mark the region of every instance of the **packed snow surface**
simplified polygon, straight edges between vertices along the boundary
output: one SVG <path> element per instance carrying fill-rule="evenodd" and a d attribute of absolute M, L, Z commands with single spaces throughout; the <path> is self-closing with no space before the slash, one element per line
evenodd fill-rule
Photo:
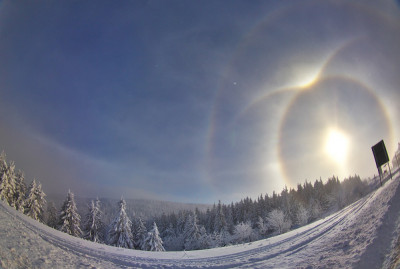
<path fill-rule="evenodd" d="M 400 204 L 400 197 L 399 178 L 389 181 L 382 187 L 342 210 L 332 215 L 308 225 L 281 235 L 263 240 L 245 244 L 198 251 L 168 252 L 150 252 L 112 247 L 95 243 L 71 236 L 48 227 L 16 211 L 3 203 L 0 203 L 0 266 L 4 268 L 188 268 L 347 268 L 375 268 L 388 267 L 398 240 Z"/>

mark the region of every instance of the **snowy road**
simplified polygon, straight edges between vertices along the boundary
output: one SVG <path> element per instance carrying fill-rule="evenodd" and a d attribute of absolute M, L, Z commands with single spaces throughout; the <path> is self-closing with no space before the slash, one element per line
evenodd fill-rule
<path fill-rule="evenodd" d="M 337 213 L 306 226 L 279 236 L 247 244 L 207 250 L 182 252 L 172 252 L 158 253 L 124 249 L 98 244 L 72 237 L 41 224 L 12 209 L 0 202 L 0 263 L 3 268 L 158 268 L 317 268 L 321 267 L 338 268 L 349 268 L 353 267 L 364 268 L 380 268 L 391 248 L 391 243 L 398 235 L 393 233 L 397 227 L 400 210 L 400 197 L 399 178 L 388 182 L 381 188 Z"/>

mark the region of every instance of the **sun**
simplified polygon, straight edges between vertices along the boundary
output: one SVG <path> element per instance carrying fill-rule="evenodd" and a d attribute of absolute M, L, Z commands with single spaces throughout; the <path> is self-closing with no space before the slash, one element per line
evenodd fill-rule
<path fill-rule="evenodd" d="M 331 128 L 327 133 L 326 139 L 325 142 L 325 152 L 332 160 L 338 164 L 342 165 L 345 163 L 348 151 L 349 143 L 349 139 L 347 135 L 342 131 L 336 128 Z"/>

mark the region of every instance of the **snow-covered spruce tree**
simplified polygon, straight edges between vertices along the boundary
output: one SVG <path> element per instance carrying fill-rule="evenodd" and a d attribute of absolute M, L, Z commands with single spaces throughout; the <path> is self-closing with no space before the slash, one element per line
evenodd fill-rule
<path fill-rule="evenodd" d="M 36 182 L 35 178 L 30 185 L 28 195 L 25 201 L 24 206 L 24 213 L 32 218 L 41 222 L 44 222 L 43 218 L 44 206 L 46 203 L 45 196 L 47 195 L 43 192 L 41 184 Z"/>
<path fill-rule="evenodd" d="M 185 250 L 195 250 L 200 249 L 199 240 L 201 236 L 200 232 L 200 228 L 198 225 L 197 215 L 194 213 L 188 215 L 187 220 L 185 224 L 183 233 L 184 247 Z"/>
<path fill-rule="evenodd" d="M 30 209 L 35 202 L 36 198 L 35 194 L 35 190 L 37 187 L 36 179 L 33 179 L 33 180 L 29 186 L 27 195 L 26 199 L 24 203 L 24 213 L 27 214 Z"/>
<path fill-rule="evenodd" d="M 222 236 L 221 234 L 214 231 L 213 233 L 209 235 L 210 239 L 210 246 L 211 248 L 215 248 L 220 247 L 224 245 L 222 238 Z"/>
<path fill-rule="evenodd" d="M 133 233 L 133 237 L 134 247 L 137 249 L 144 249 L 143 247 L 144 241 L 147 235 L 147 230 L 141 218 L 139 217 L 136 221 L 136 226 Z"/>
<path fill-rule="evenodd" d="M 169 251 L 177 251 L 181 250 L 182 245 L 178 241 L 176 233 L 176 229 L 174 228 L 172 223 L 171 222 L 166 230 L 165 229 L 163 240 L 165 249 Z"/>
<path fill-rule="evenodd" d="M 186 211 L 179 211 L 178 216 L 176 228 L 176 233 L 178 236 L 183 233 L 185 224 L 187 219 L 188 212 Z"/>
<path fill-rule="evenodd" d="M 3 170 L 4 172 L 4 168 L 7 166 L 6 155 L 4 151 L 2 151 L 0 155 L 0 174 L 1 174 Z"/>
<path fill-rule="evenodd" d="M 69 189 L 67 196 L 67 197 L 62 206 L 59 216 L 59 221 L 58 226 L 59 230 L 68 234 L 76 237 L 80 237 L 82 234 L 82 232 L 80 228 L 80 220 L 81 220 L 80 216 L 77 211 L 76 204 L 74 199 L 74 195 Z"/>
<path fill-rule="evenodd" d="M 122 197 L 119 203 L 119 212 L 110 226 L 108 233 L 108 238 L 107 242 L 109 245 L 126 248 L 134 248 L 132 237 L 131 227 L 132 223 L 126 213 L 126 202 Z"/>
<path fill-rule="evenodd" d="M 226 229 L 227 225 L 224 213 L 223 213 L 221 201 L 219 201 L 218 205 L 216 208 L 216 213 L 214 223 L 214 231 L 218 232 L 219 233 L 224 229 Z"/>
<path fill-rule="evenodd" d="M 6 164 L 8 163 L 2 165 L 2 171 L 0 181 L 0 200 L 4 201 L 11 206 L 15 208 L 14 197 L 14 196 L 16 192 L 15 171 L 15 166 L 13 162 L 9 163 L 11 164 Z"/>
<path fill-rule="evenodd" d="M 277 209 L 273 209 L 268 215 L 266 219 L 268 224 L 275 233 L 280 234 L 287 232 L 290 229 L 291 225 L 291 221 L 284 215 L 283 211 Z"/>
<path fill-rule="evenodd" d="M 211 237 L 208 235 L 204 226 L 200 226 L 200 232 L 199 245 L 199 249 L 206 249 L 210 248 L 211 242 Z"/>
<path fill-rule="evenodd" d="M 154 221 L 152 230 L 149 232 L 148 232 L 147 236 L 144 241 L 143 246 L 143 250 L 152 251 L 165 251 L 164 247 L 163 246 L 163 242 L 159 234 L 159 232 L 156 224 Z"/>
<path fill-rule="evenodd" d="M 215 217 L 216 207 L 214 203 L 212 210 L 211 210 L 208 208 L 207 207 L 206 214 L 206 218 L 205 223 L 204 225 L 206 230 L 209 234 L 213 234 L 214 232 L 214 227 Z"/>
<path fill-rule="evenodd" d="M 22 171 L 20 169 L 16 174 L 16 179 L 15 177 L 16 183 L 16 190 L 14 196 L 14 205 L 16 209 L 17 210 L 23 212 L 24 210 L 25 201 L 26 187 L 24 175 Z"/>
<path fill-rule="evenodd" d="M 25 197 L 26 187 L 23 174 L 20 170 L 16 173 L 15 170 L 15 166 L 12 161 L 9 165 L 6 160 L 6 156 L 3 151 L 0 156 L 0 199 L 7 202 L 11 206 L 20 211 L 24 212 L 24 206 L 23 208 Z"/>
<path fill-rule="evenodd" d="M 0 155 L 0 182 L 2 179 L 2 177 L 5 172 L 8 168 L 8 164 L 6 159 L 6 155 L 4 151 L 2 151 Z"/>
<path fill-rule="evenodd" d="M 220 233 L 220 240 L 221 238 L 220 245 L 221 247 L 230 245 L 232 242 L 232 236 L 228 230 L 226 226 L 225 228 L 222 229 Z"/>
<path fill-rule="evenodd" d="M 232 204 L 230 205 L 225 206 L 224 204 L 225 211 L 224 211 L 227 227 L 226 226 L 227 231 L 231 234 L 233 234 L 234 228 L 234 219 L 233 214 L 234 216 L 232 209 Z"/>
<path fill-rule="evenodd" d="M 54 228 L 56 228 L 58 223 L 57 214 L 57 210 L 55 206 L 54 202 L 49 202 L 47 206 L 46 223 L 49 227 Z"/>
<path fill-rule="evenodd" d="M 83 230 L 84 234 L 83 238 L 94 242 L 102 242 L 103 238 L 102 230 L 103 228 L 102 217 L 102 213 L 100 209 L 100 202 L 98 198 L 94 202 L 93 199 L 88 207 L 88 212 Z"/>

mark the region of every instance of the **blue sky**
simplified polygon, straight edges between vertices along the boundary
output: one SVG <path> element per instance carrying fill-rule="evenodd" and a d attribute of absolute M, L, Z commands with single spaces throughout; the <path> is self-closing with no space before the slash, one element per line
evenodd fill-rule
<path fill-rule="evenodd" d="M 364 177 L 372 176 L 376 171 L 370 147 L 383 138 L 391 156 L 397 147 L 400 110 L 398 104 L 400 97 L 400 9 L 396 1 L 382 1 L 378 4 L 373 1 L 210 1 L 3 1 L 0 6 L 0 146 L 25 174 L 29 180 L 35 178 L 42 182 L 48 194 L 65 195 L 69 188 L 78 195 L 138 198 L 146 197 L 176 201 L 212 203 L 220 199 L 227 202 L 280 190 L 286 185 L 295 187 L 297 183 L 337 175 L 341 178 L 356 173 Z M 338 134 L 345 142 L 336 145 L 333 153 L 326 149 L 331 134 Z"/>

